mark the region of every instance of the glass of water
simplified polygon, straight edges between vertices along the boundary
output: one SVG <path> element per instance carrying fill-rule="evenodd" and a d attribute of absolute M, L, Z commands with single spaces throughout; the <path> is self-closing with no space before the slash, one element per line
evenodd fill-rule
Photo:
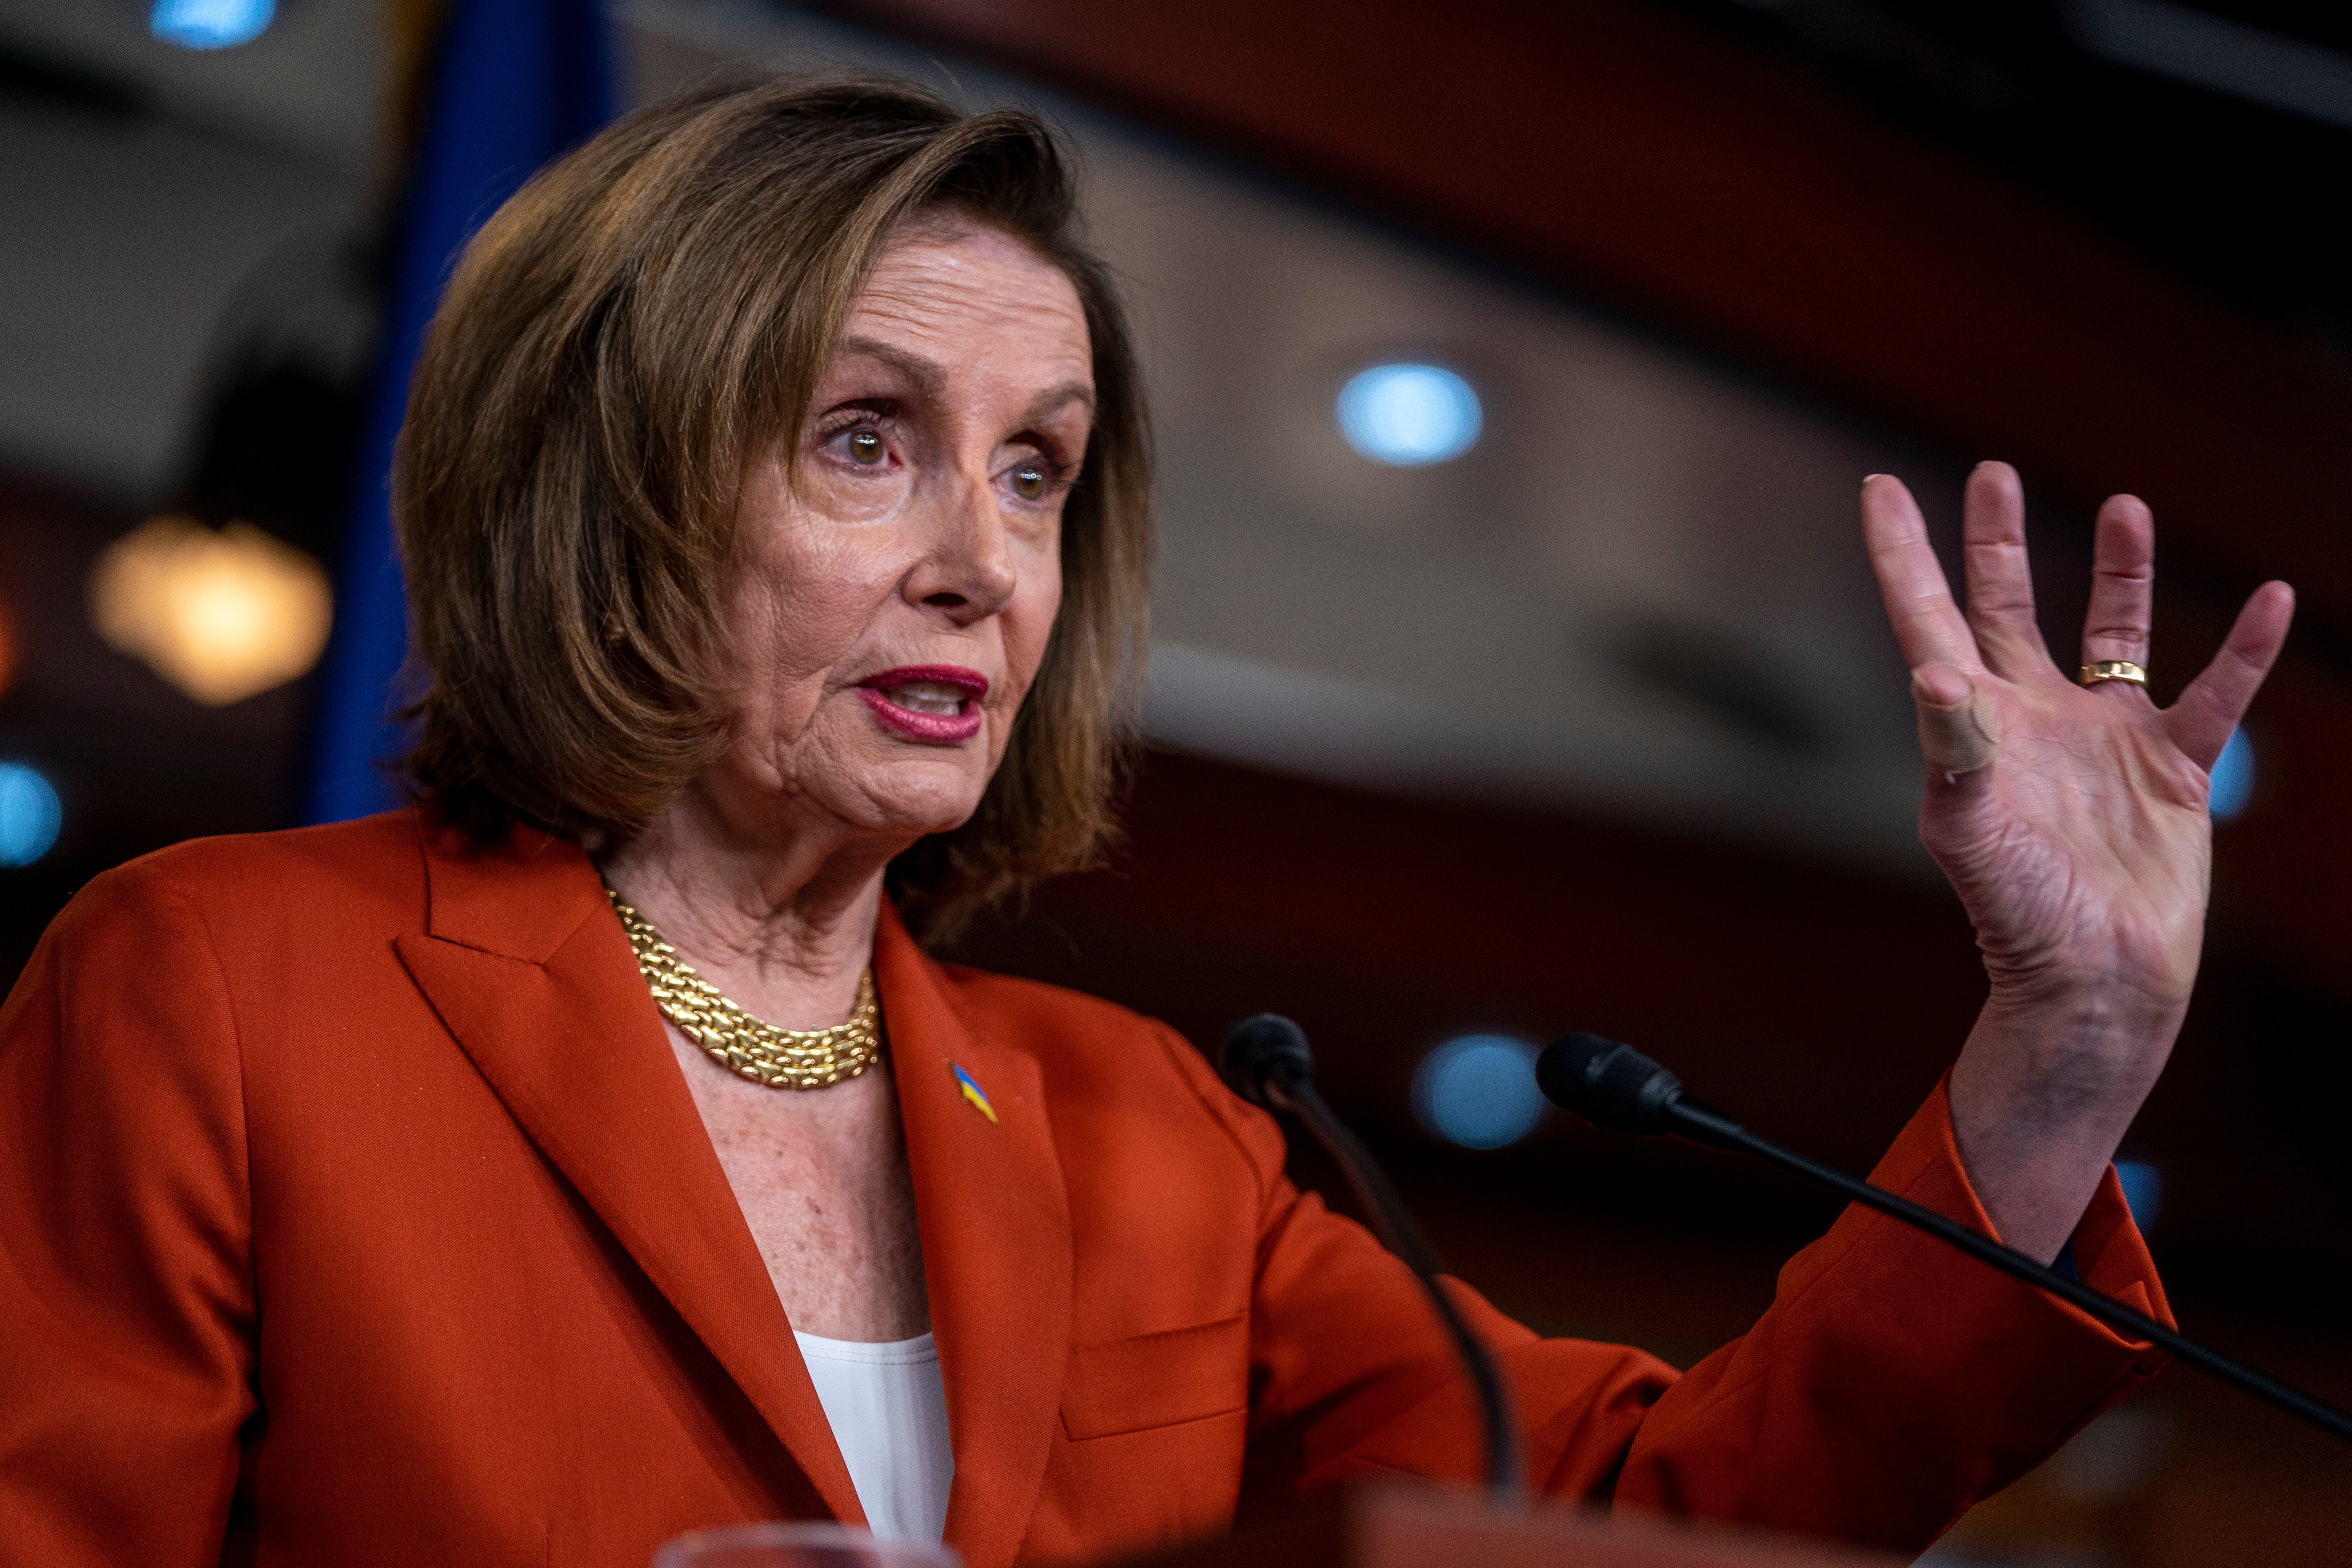
<path fill-rule="evenodd" d="M 879 1541 L 866 1530 L 835 1523 L 770 1522 L 693 1531 L 663 1545 L 653 1558 L 653 1568 L 961 1568 L 960 1556 L 947 1546 Z"/>

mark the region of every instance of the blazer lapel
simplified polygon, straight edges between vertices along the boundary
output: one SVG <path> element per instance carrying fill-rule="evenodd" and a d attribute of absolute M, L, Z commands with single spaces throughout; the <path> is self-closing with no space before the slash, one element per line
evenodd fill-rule
<path fill-rule="evenodd" d="M 536 1146 L 563 1173 L 740 1387 L 805 1472 L 798 1507 L 862 1522 L 857 1498 L 775 1291 L 681 1076 L 653 1003 L 593 868 L 575 845 L 520 830 L 505 848 L 470 851 L 447 834 L 427 837 L 428 931 L 397 939 L 399 956 L 439 1015 Z"/>
<path fill-rule="evenodd" d="M 1072 1237 L 1064 1180 L 1047 1121 L 1043 1072 L 1034 1053 L 965 1024 L 943 973 L 919 952 L 886 902 L 875 948 L 875 965 L 916 1194 L 929 1299 L 945 1386 L 955 1468 L 945 1535 L 971 1568 L 1000 1568 L 1014 1560 L 1034 1505 L 1055 1432 L 1072 1329 Z M 966 1096 L 956 1068 L 967 1073 L 995 1115 L 992 1121 Z"/>

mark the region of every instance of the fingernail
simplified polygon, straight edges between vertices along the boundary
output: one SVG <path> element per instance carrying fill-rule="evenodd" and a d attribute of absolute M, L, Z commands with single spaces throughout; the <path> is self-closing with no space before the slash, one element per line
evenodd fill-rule
<path fill-rule="evenodd" d="M 1887 476 L 1878 473 L 1873 473 L 1865 476 L 1862 483 L 1865 487 L 1874 480 Z"/>

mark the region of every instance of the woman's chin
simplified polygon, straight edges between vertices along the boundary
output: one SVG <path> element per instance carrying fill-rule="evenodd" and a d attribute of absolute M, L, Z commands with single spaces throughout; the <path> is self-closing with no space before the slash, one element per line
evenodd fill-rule
<path fill-rule="evenodd" d="M 912 838 L 951 830 L 963 825 L 976 810 L 986 787 L 986 776 L 975 777 L 970 764 L 939 761 L 898 761 L 856 781 L 860 808 L 845 814 L 878 830 Z"/>

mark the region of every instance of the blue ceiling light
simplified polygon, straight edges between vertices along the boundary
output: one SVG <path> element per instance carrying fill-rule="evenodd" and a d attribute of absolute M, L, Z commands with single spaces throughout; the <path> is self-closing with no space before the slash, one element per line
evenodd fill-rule
<path fill-rule="evenodd" d="M 1338 397 L 1337 418 L 1343 436 L 1356 451 L 1371 460 L 1391 466 L 1422 467 L 1454 459 L 1472 449 L 1481 434 L 1483 416 L 1478 396 L 1466 380 L 1450 370 L 1421 363 L 1387 363 L 1366 369 L 1347 381 Z"/>
<path fill-rule="evenodd" d="M 2158 1168 L 2149 1162 L 2132 1160 L 2116 1160 L 2115 1169 L 2128 1209 L 2137 1226 L 2144 1235 L 2152 1231 L 2157 1222 L 2162 1200 L 2163 1184 Z"/>
<path fill-rule="evenodd" d="M 150 34 L 161 42 L 189 50 L 211 50 L 237 47 L 250 42 L 268 29 L 275 16 L 277 0 L 154 0 L 150 16 Z"/>
<path fill-rule="evenodd" d="M 1516 1142 L 1534 1129 L 1545 1111 L 1545 1102 L 1534 1074 L 1537 1048 L 1524 1041 L 1498 1035 L 1469 1035 L 1449 1040 L 1431 1052 L 1416 1068 L 1412 1088 L 1415 1114 L 1428 1131 L 1450 1142 L 1473 1149 L 1494 1149 Z"/>
<path fill-rule="evenodd" d="M 2253 786 L 2255 773 L 2252 749 L 2242 730 L 2234 731 L 2210 772 L 2208 809 L 2216 823 L 2232 820 L 2245 809 Z"/>
<path fill-rule="evenodd" d="M 0 866 L 17 867 L 36 862 L 54 846 L 61 826 L 62 813 L 59 798 L 51 784 L 36 769 L 21 763 L 0 763 Z"/>

